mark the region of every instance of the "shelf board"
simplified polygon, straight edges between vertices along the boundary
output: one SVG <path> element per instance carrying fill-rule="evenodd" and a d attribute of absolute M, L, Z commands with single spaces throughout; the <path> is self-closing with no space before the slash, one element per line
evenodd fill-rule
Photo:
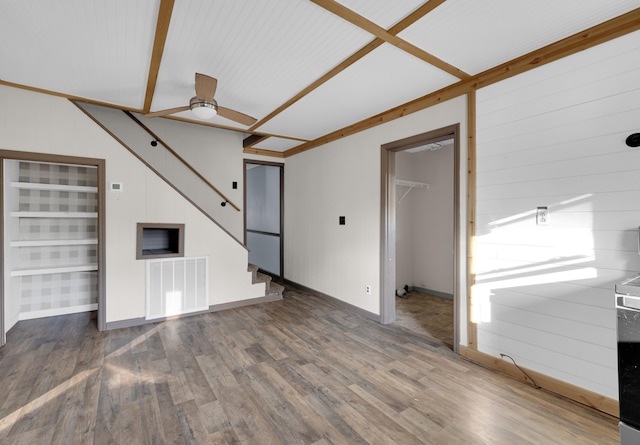
<path fill-rule="evenodd" d="M 34 247 L 57 246 L 89 245 L 98 245 L 98 239 L 60 239 L 58 240 L 21 240 L 11 241 L 10 246 L 13 247 Z"/>
<path fill-rule="evenodd" d="M 21 211 L 17 211 L 15 212 L 11 212 L 11 217 L 28 218 L 97 218 L 98 214 L 97 212 L 43 212 Z"/>
<path fill-rule="evenodd" d="M 98 303 L 92 303 L 90 304 L 67 307 L 47 309 L 38 311 L 24 312 L 19 313 L 19 321 L 38 318 L 54 316 L 61 315 L 66 315 L 76 313 L 94 311 L 98 309 Z"/>
<path fill-rule="evenodd" d="M 11 271 L 10 275 L 13 277 L 26 276 L 40 275 L 61 273 L 80 272 L 89 272 L 98 270 L 97 264 L 84 264 L 86 265 L 65 266 L 42 268 L 20 269 Z"/>
<path fill-rule="evenodd" d="M 12 182 L 11 187 L 22 189 L 40 190 L 59 191 L 83 192 L 92 193 L 98 193 L 98 187 L 86 186 L 69 185 L 55 184 L 33 183 L 25 182 Z"/>

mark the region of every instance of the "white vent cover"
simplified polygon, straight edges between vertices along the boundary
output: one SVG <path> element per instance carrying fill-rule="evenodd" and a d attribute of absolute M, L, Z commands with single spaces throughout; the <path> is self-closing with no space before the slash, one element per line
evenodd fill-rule
<path fill-rule="evenodd" d="M 208 310 L 208 257 L 187 257 L 183 258 L 175 258 L 151 260 L 147 260 L 146 295 L 146 319 L 153 319 L 194 312 Z"/>

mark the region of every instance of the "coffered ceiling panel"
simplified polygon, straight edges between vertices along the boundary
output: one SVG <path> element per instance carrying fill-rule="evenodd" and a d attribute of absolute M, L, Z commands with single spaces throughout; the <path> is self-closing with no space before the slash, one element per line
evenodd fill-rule
<path fill-rule="evenodd" d="M 0 80 L 127 107 L 140 108 L 143 103 L 158 10 L 159 0 L 140 1 L 114 0 L 97 2 L 82 0 L 48 1 L 3 0 L 0 4 Z"/>
<path fill-rule="evenodd" d="M 380 47 L 296 103 L 257 129 L 266 133 L 286 134 L 305 139 L 314 139 L 320 136 L 407 102 L 416 97 L 437 90 L 453 83 L 458 79 L 388 44 L 384 44 Z"/>
<path fill-rule="evenodd" d="M 279 152 L 283 152 L 296 146 L 303 142 L 297 140 L 287 139 L 275 137 L 270 137 L 255 145 L 255 148 L 274 151 Z"/>
<path fill-rule="evenodd" d="M 563 55 L 640 29 L 640 0 L 270 0 L 1 0 L 0 5 L 0 84 L 37 90 L 141 113 L 188 106 L 195 93 L 195 72 L 218 79 L 215 97 L 219 105 L 258 119 L 250 126 L 217 116 L 200 122 L 189 109 L 157 118 L 187 120 L 257 136 L 248 140 L 246 147 L 281 152 L 308 141 L 312 147 L 343 132 L 349 134 L 356 123 L 391 110 L 405 104 L 427 106 L 440 90 L 451 85 L 458 95 L 477 85 L 496 80 L 495 72 L 484 79 L 477 74 L 534 51 L 543 59 L 549 54 L 544 47 L 572 35 L 571 44 L 563 47 Z M 598 25 L 596 32 L 584 33 L 589 28 Z"/>
<path fill-rule="evenodd" d="M 260 119 L 371 40 L 371 35 L 310 2 L 297 0 L 285 0 L 262 2 L 247 0 L 226 1 L 196 0 L 175 4 L 151 110 L 156 110 L 186 105 L 194 93 L 194 73 L 199 72 L 219 79 L 215 98 L 221 106 L 231 108 Z M 229 124 L 218 116 L 211 121 Z"/>
<path fill-rule="evenodd" d="M 398 35 L 404 39 L 470 74 L 476 74 L 530 52 L 639 7 L 640 2 L 636 0 L 544 0 L 532 1 L 490 0 L 484 1 L 448 0 L 432 12 Z"/>

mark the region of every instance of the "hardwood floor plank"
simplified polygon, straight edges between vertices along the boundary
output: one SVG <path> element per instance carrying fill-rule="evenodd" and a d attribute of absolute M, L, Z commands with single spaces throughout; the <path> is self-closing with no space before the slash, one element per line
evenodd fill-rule
<path fill-rule="evenodd" d="M 55 430 L 51 439 L 51 444 L 65 444 L 74 443 L 78 422 L 82 422 L 81 411 L 85 406 L 82 402 L 85 388 L 84 382 L 81 382 L 68 388 L 63 395 L 64 399 L 59 408 L 60 412 L 59 416 L 52 416 L 51 422 L 47 422 L 45 426 Z"/>
<path fill-rule="evenodd" d="M 181 423 L 173 400 L 172 399 L 169 384 L 165 382 L 155 382 L 155 389 L 156 399 L 161 418 L 162 432 L 167 444 L 180 444 L 184 443 L 181 434 Z"/>
<path fill-rule="evenodd" d="M 82 392 L 80 396 L 81 406 L 76 410 L 77 416 L 76 427 L 73 438 L 69 443 L 78 443 L 89 444 L 93 443 L 98 406 L 100 383 L 102 376 L 102 368 L 93 368 L 95 369 L 85 371 L 86 375 L 85 381 L 81 384 Z M 70 400 L 69 403 L 78 403 L 78 401 Z M 68 409 L 68 404 L 62 409 Z"/>
<path fill-rule="evenodd" d="M 181 434 L 185 444 L 204 445 L 211 443 L 209 437 L 209 435 L 200 417 L 200 413 L 194 400 L 191 400 L 177 405 L 177 415 L 180 422 L 181 430 Z"/>
<path fill-rule="evenodd" d="M 207 431 L 211 435 L 226 430 L 230 428 L 230 423 L 219 400 L 216 400 L 199 406 L 200 413 Z"/>

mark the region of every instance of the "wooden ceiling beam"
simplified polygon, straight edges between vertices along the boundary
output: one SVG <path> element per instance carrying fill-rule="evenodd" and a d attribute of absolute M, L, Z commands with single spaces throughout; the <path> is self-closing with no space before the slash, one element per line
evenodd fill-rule
<path fill-rule="evenodd" d="M 460 69 L 438 58 L 418 47 L 402 39 L 395 34 L 388 31 L 380 26 L 339 3 L 334 0 L 311 0 L 312 2 L 358 27 L 372 34 L 378 38 L 397 47 L 410 54 L 460 79 L 469 79 L 471 76 Z"/>
<path fill-rule="evenodd" d="M 253 125 L 248 130 L 253 131 L 276 116 L 326 82 L 383 44 L 384 40 L 376 38 L 350 56 L 311 84 L 302 90 L 293 97 Z M 388 33 L 395 34 L 399 33 L 423 17 L 445 1 L 446 0 L 430 0 L 422 5 L 391 28 Z"/>
<path fill-rule="evenodd" d="M 243 142 L 243 148 L 245 149 L 254 145 L 268 138 L 269 138 L 269 136 L 257 134 L 252 134 L 244 139 Z"/>
<path fill-rule="evenodd" d="M 640 7 L 630 12 L 546 46 L 540 49 L 485 71 L 473 77 L 386 111 L 283 152 L 285 158 L 314 148 L 424 109 L 487 86 L 546 64 L 560 59 L 635 31 L 640 30 Z"/>
<path fill-rule="evenodd" d="M 410 14 L 388 30 L 390 34 L 396 35 L 410 26 L 426 15 L 445 2 L 447 0 L 429 0 L 420 6 Z"/>
<path fill-rule="evenodd" d="M 245 148 L 243 151 L 244 154 L 250 154 L 271 157 L 280 158 L 284 158 L 284 152 L 255 148 Z"/>
<path fill-rule="evenodd" d="M 150 110 L 154 94 L 165 45 L 170 23 L 175 0 L 161 0 L 158 16 L 148 76 L 145 96 L 143 108 L 143 113 L 148 113 Z"/>

